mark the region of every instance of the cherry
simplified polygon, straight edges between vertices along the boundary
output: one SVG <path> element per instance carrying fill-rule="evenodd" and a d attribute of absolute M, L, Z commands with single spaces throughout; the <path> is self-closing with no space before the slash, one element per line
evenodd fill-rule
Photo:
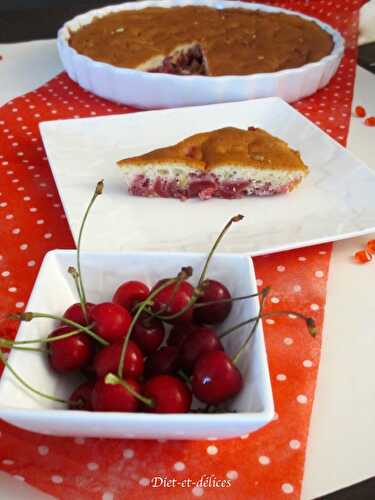
<path fill-rule="evenodd" d="M 136 304 L 145 300 L 150 292 L 149 288 L 143 283 L 139 281 L 126 281 L 117 289 L 113 297 L 112 302 L 121 305 L 129 311 L 131 311 Z"/>
<path fill-rule="evenodd" d="M 191 392 L 185 384 L 179 378 L 168 375 L 159 375 L 150 379 L 144 384 L 142 394 L 153 401 L 153 405 L 151 408 L 146 407 L 148 411 L 159 413 L 185 413 L 189 411 L 191 404 L 192 397 Z"/>
<path fill-rule="evenodd" d="M 86 308 L 88 316 L 88 321 L 85 319 L 81 304 L 79 303 L 74 303 L 66 310 L 63 316 L 64 318 L 84 326 L 88 326 L 90 322 L 90 312 L 95 305 L 91 303 L 86 303 Z"/>
<path fill-rule="evenodd" d="M 163 374 L 171 374 L 177 371 L 179 367 L 179 363 L 178 359 L 179 355 L 179 352 L 177 348 L 173 346 L 165 346 L 160 349 L 147 358 L 145 365 L 145 373 L 147 377 L 150 377 Z"/>
<path fill-rule="evenodd" d="M 122 347 L 122 341 L 102 348 L 97 354 L 94 359 L 94 367 L 97 377 L 103 377 L 109 372 L 116 373 L 118 368 Z M 143 355 L 137 344 L 133 340 L 129 340 L 126 352 L 123 372 L 122 376 L 136 379 L 142 375 L 144 367 Z"/>
<path fill-rule="evenodd" d="M 215 405 L 222 403 L 238 394 L 242 387 L 243 381 L 241 373 L 225 351 L 212 351 L 202 355 L 197 361 L 193 370 L 192 383 L 192 390 L 194 395 L 203 402 Z"/>
<path fill-rule="evenodd" d="M 167 339 L 167 345 L 179 347 L 183 342 L 190 334 L 196 327 L 196 325 L 187 323 L 183 323 L 179 324 L 175 324 L 171 330 Z"/>
<path fill-rule="evenodd" d="M 139 400 L 132 394 L 121 384 L 110 384 L 105 382 L 104 378 L 100 378 L 95 384 L 92 394 L 92 404 L 94 411 L 136 412 L 139 407 Z M 125 379 L 125 381 L 136 393 L 140 393 L 141 387 L 139 383 L 132 379 Z"/>
<path fill-rule="evenodd" d="M 133 329 L 131 333 L 131 338 L 136 342 L 143 352 L 144 354 L 148 355 L 152 353 L 158 349 L 164 339 L 165 331 L 164 327 L 163 322 L 156 318 L 142 316 L 135 324 Z"/>
<path fill-rule="evenodd" d="M 95 305 L 91 310 L 91 317 L 95 323 L 95 329 L 99 336 L 108 342 L 113 343 L 124 338 L 132 321 L 132 317 L 126 309 L 120 305 L 109 302 L 106 302 Z"/>
<path fill-rule="evenodd" d="M 74 390 L 69 399 L 69 401 L 79 403 L 79 405 L 69 404 L 70 409 L 82 410 L 91 411 L 93 410 L 92 403 L 92 394 L 95 383 L 94 381 L 88 381 L 81 384 Z"/>
<path fill-rule="evenodd" d="M 188 304 L 191 300 L 194 290 L 193 285 L 184 280 L 177 283 L 173 283 L 163 289 L 154 297 L 152 309 L 154 313 L 159 313 L 163 316 L 173 316 L 179 314 Z M 175 319 L 165 320 L 172 323 L 179 322 L 191 322 L 193 312 L 191 307 Z M 153 289 L 154 290 L 161 286 L 167 280 L 160 280 Z"/>
<path fill-rule="evenodd" d="M 228 301 L 194 308 L 194 320 L 199 323 L 212 324 L 220 323 L 228 317 L 232 307 L 232 302 Z M 207 279 L 202 282 L 201 287 L 202 293 L 196 303 L 196 305 L 207 302 L 222 301 L 220 300 L 231 299 L 231 295 L 227 288 L 223 284 L 218 281 L 210 279 Z"/>
<path fill-rule="evenodd" d="M 215 331 L 211 328 L 202 326 L 203 327 L 196 327 L 189 335 L 180 346 L 179 359 L 181 365 L 186 371 L 190 372 L 198 359 L 202 354 L 212 351 L 223 350 L 223 347 Z"/>
<path fill-rule="evenodd" d="M 86 334 L 82 332 L 64 339 L 54 341 L 49 343 L 49 361 L 52 368 L 58 372 L 69 372 L 83 367 L 90 362 L 94 354 L 94 341 Z M 60 326 L 51 333 L 47 338 L 51 338 L 69 333 L 74 331 L 74 327 L 64 326 Z"/>

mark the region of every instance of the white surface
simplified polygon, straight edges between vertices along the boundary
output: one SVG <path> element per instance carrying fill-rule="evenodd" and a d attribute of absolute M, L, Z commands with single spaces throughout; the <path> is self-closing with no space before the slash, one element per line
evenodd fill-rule
<path fill-rule="evenodd" d="M 351 256 L 368 238 L 356 238 L 335 244 L 331 263 L 323 339 L 322 356 L 308 444 L 302 499 L 308 500 L 364 479 L 375 474 L 375 437 L 373 423 L 375 419 L 375 378 L 374 355 L 375 349 L 374 320 L 374 303 L 373 299 L 375 271 L 374 263 L 361 267 L 352 265 Z M 0 53 L 6 56 L 0 65 L 0 103 L 9 99 L 34 88 L 52 76 L 60 67 L 54 41 L 37 42 L 7 45 L 0 45 Z M 375 160 L 373 154 L 374 130 L 363 126 L 359 119 L 352 117 L 348 145 L 351 151 L 375 171 Z M 375 114 L 375 103 L 374 94 L 375 76 L 361 68 L 357 68 L 354 104 L 365 104 L 370 114 Z M 0 499 L 18 498 L 19 482 L 8 476 L 5 480 L 0 474 Z M 30 492 L 30 499 L 35 490 L 24 485 Z M 46 496 L 40 492 L 40 500 Z"/>
<path fill-rule="evenodd" d="M 88 225 L 85 237 L 85 248 L 91 250 L 120 250 L 207 251 L 207 238 L 212 238 L 227 220 L 236 213 L 244 214 L 245 219 L 233 227 L 230 237 L 223 240 L 220 247 L 221 251 L 257 255 L 350 237 L 375 230 L 375 176 L 368 168 L 296 110 L 277 97 L 243 102 L 82 119 L 50 121 L 40 125 L 45 148 L 73 235 L 77 239 L 82 217 L 82 199 L 89 199 L 97 181 L 103 177 L 105 184 L 105 193 L 94 209 L 93 223 Z M 278 196 L 256 197 L 229 200 L 214 198 L 207 201 L 192 199 L 182 202 L 176 199 L 135 197 L 127 194 L 121 172 L 115 161 L 157 148 L 171 145 L 193 134 L 227 126 L 234 126 L 245 129 L 249 126 L 260 127 L 289 143 L 292 148 L 300 151 L 302 158 L 310 168 L 310 173 L 293 192 Z"/>
<path fill-rule="evenodd" d="M 243 388 L 230 404 L 229 409 L 238 413 L 206 414 L 165 414 L 68 411 L 61 404 L 35 395 L 18 382 L 6 367 L 0 381 L 0 417 L 10 423 L 31 431 L 49 435 L 120 438 L 163 439 L 199 439 L 236 437 L 257 430 L 272 420 L 275 414 L 262 326 L 259 322 L 252 340 L 239 360 L 239 367 L 243 376 Z M 112 252 L 96 254 L 84 252 L 81 256 L 82 272 L 85 279 L 86 296 L 96 304 L 110 299 L 117 288 L 125 281 L 139 279 L 150 287 L 166 276 L 176 276 L 183 266 L 193 266 L 194 274 L 189 281 L 195 286 L 204 266 L 207 254 L 151 253 L 139 253 Z M 51 314 L 60 315 L 76 300 L 75 285 L 66 269 L 76 262 L 76 251 L 53 251 L 47 254 L 43 262 L 26 310 L 33 311 L 47 311 Z M 45 393 L 60 398 L 67 399 L 80 382 L 73 376 L 62 376 L 51 370 L 46 357 L 37 352 L 30 352 L 13 349 L 9 357 L 9 363 L 16 373 L 34 387 Z M 225 283 L 233 296 L 241 296 L 257 293 L 257 288 L 252 261 L 245 256 L 216 254 L 211 260 L 207 276 Z M 230 315 L 218 328 L 218 333 L 259 314 L 259 302 L 258 297 L 234 303 Z M 20 341 L 47 337 L 58 325 L 54 320 L 39 319 L 21 324 L 16 339 Z M 224 339 L 223 344 L 228 355 L 235 356 L 249 335 L 248 325 L 238 330 L 237 334 Z M 195 407 L 203 407 L 200 402 Z"/>
<path fill-rule="evenodd" d="M 237 101 L 255 98 L 278 96 L 290 103 L 311 94 L 328 83 L 336 71 L 341 60 L 344 48 L 344 41 L 340 34 L 328 25 L 316 19 L 313 20 L 331 34 L 334 42 L 332 53 L 318 61 L 299 67 L 272 73 L 237 76 L 221 76 L 213 77 L 168 75 L 161 73 L 152 73 L 117 67 L 91 59 L 80 54 L 67 43 L 71 31 L 75 31 L 81 26 L 89 23 L 96 17 L 101 17 L 110 13 L 125 10 L 138 10 L 151 6 L 167 8 L 171 6 L 198 5 L 206 5 L 219 9 L 232 8 L 236 7 L 251 10 L 262 10 L 268 12 L 292 12 L 281 8 L 233 1 L 217 0 L 163 0 L 128 3 L 96 9 L 88 13 L 82 14 L 70 21 L 59 31 L 58 42 L 59 53 L 65 68 L 71 78 L 85 88 L 102 97 L 141 108 L 161 108 L 187 106 Z M 314 18 L 293 12 L 293 13 L 310 20 Z"/>

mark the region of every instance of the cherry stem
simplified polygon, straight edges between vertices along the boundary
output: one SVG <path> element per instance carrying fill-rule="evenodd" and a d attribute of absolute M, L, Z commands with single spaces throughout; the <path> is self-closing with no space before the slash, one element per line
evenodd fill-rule
<path fill-rule="evenodd" d="M 147 406 L 151 407 L 151 408 L 155 406 L 154 402 L 151 398 L 147 398 L 141 395 L 130 386 L 126 381 L 119 377 L 111 373 L 108 373 L 105 378 L 105 383 L 108 384 L 114 385 L 118 384 L 124 387 L 131 395 L 135 397 Z"/>
<path fill-rule="evenodd" d="M 312 317 L 308 317 L 301 313 L 294 311 L 287 311 L 283 310 L 285 311 L 275 311 L 264 314 L 262 317 L 265 318 L 276 316 L 293 315 L 301 319 L 305 322 L 307 328 L 310 334 L 313 338 L 317 336 L 317 330 L 315 321 Z"/>
<path fill-rule="evenodd" d="M 191 380 L 189 376 L 182 370 L 180 370 L 179 369 L 178 374 L 186 383 L 191 384 Z"/>
<path fill-rule="evenodd" d="M 78 239 L 77 244 L 77 261 L 78 279 L 80 292 L 80 300 L 82 307 L 83 305 L 83 310 L 86 322 L 88 318 L 86 304 L 86 298 L 82 278 L 80 262 L 80 255 L 81 241 L 84 227 L 90 210 L 97 197 L 102 194 L 104 188 L 104 184 L 103 179 L 96 184 L 95 191 L 89 204 L 86 210 L 80 227 Z"/>
<path fill-rule="evenodd" d="M 257 292 L 255 293 L 243 296 L 234 297 L 234 298 L 221 299 L 216 301 L 212 301 L 202 302 L 194 305 L 194 308 L 198 308 L 206 306 L 219 304 L 237 301 L 255 297 L 260 295 L 264 292 Z"/>
<path fill-rule="evenodd" d="M 158 288 L 151 292 L 147 299 L 140 303 L 138 308 L 133 318 L 123 342 L 117 373 L 121 379 L 123 371 L 124 366 L 125 356 L 129 340 L 134 326 L 142 312 L 151 302 L 153 298 L 165 288 L 176 282 L 182 278 L 186 279 L 190 277 L 192 273 L 192 267 L 183 267 L 177 277 L 169 279 L 165 282 Z"/>
<path fill-rule="evenodd" d="M 0 338 L 0 345 L 2 344 L 8 348 L 14 348 L 21 348 L 16 346 L 37 343 L 49 343 L 68 338 L 76 335 L 80 333 L 80 330 L 74 330 L 74 331 L 52 337 L 42 338 L 30 340 L 20 341 L 12 341 L 4 338 Z"/>
<path fill-rule="evenodd" d="M 48 395 L 36 389 L 31 386 L 19 375 L 17 373 L 10 365 L 7 360 L 2 350 L 0 348 L 0 359 L 6 367 L 19 382 L 29 390 L 34 393 L 46 399 L 57 402 L 73 406 L 77 406 L 77 402 L 55 397 L 55 396 Z"/>
<path fill-rule="evenodd" d="M 86 304 L 84 300 L 84 299 L 80 285 L 79 275 L 77 270 L 72 266 L 71 265 L 68 269 L 68 273 L 73 277 L 74 282 L 76 286 L 78 296 L 81 307 L 85 321 L 88 322 L 88 316 Z"/>
<path fill-rule="evenodd" d="M 110 344 L 91 330 L 89 328 L 79 324 L 66 318 L 50 314 L 45 313 L 33 312 L 25 312 L 23 313 L 16 313 L 8 315 L 8 319 L 13 320 L 30 321 L 36 318 L 45 318 L 52 319 L 63 322 L 63 323 L 73 327 L 81 332 L 84 332 L 93 338 L 99 343 L 106 346 Z M 69 333 L 73 334 L 73 332 L 69 332 Z"/>
<path fill-rule="evenodd" d="M 205 277 L 209 263 L 215 251 L 226 232 L 232 224 L 232 223 L 240 221 L 244 218 L 244 216 L 239 214 L 231 218 L 224 227 L 213 245 L 208 255 L 198 283 L 197 288 L 199 289 Z"/>

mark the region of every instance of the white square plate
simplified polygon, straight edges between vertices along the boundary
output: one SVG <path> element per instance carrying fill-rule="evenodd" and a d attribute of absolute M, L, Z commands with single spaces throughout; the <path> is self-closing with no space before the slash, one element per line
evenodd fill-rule
<path fill-rule="evenodd" d="M 130 250 L 207 251 L 207 241 L 212 241 L 226 221 L 239 212 L 247 218 L 235 225 L 219 247 L 221 251 L 257 255 L 351 237 L 375 231 L 375 177 L 367 167 L 307 119 L 279 98 L 270 98 L 243 102 L 137 113 L 94 118 L 46 122 L 41 124 L 42 138 L 72 232 L 76 240 L 84 210 L 98 180 L 105 178 L 105 194 L 97 201 L 88 223 L 84 244 L 90 250 Z M 253 197 L 237 200 L 214 199 L 203 201 L 195 199 L 184 202 L 172 199 L 132 197 L 127 194 L 120 169 L 116 166 L 116 160 L 145 152 L 155 148 L 170 145 L 192 134 L 226 126 L 246 127 L 257 126 L 287 141 L 291 147 L 300 151 L 311 172 L 296 190 L 288 194 L 263 198 Z"/>
<path fill-rule="evenodd" d="M 14 425 L 31 431 L 52 435 L 102 437 L 188 439 L 223 438 L 236 436 L 255 431 L 266 424 L 273 418 L 274 408 L 262 327 L 260 322 L 253 338 L 239 360 L 239 367 L 244 379 L 244 386 L 238 396 L 230 403 L 229 410 L 237 411 L 219 414 L 160 414 L 74 411 L 61 409 L 62 405 L 35 395 L 21 385 L 6 368 L 0 380 L 0 418 Z M 182 266 L 190 265 L 195 269 L 191 282 L 196 284 L 206 258 L 206 254 L 158 253 L 127 253 L 123 252 L 89 253 L 84 252 L 81 256 L 83 273 L 88 300 L 95 303 L 110 300 L 117 287 L 126 280 L 139 279 L 152 286 L 161 278 L 175 276 Z M 75 265 L 75 251 L 57 251 L 48 252 L 43 262 L 26 310 L 61 315 L 68 306 L 77 301 L 73 280 L 66 270 L 71 265 Z M 79 382 L 76 376 L 66 376 L 58 375 L 50 369 L 47 359 L 41 353 L 13 350 L 9 357 L 9 365 L 32 386 L 48 394 L 67 399 Z M 207 276 L 222 281 L 234 296 L 248 295 L 257 291 L 254 269 L 251 260 L 245 256 L 216 254 L 212 259 Z M 257 298 L 234 302 L 231 313 L 225 322 L 218 328 L 219 332 L 258 314 L 259 302 Z M 38 319 L 27 323 L 22 323 L 17 334 L 17 340 L 46 337 L 56 326 L 54 320 Z M 247 337 L 251 327 L 245 326 L 222 340 L 227 352 L 234 355 Z"/>

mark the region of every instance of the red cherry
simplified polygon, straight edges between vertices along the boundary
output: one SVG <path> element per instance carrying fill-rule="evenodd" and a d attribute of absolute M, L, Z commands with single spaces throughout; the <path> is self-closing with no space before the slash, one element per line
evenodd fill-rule
<path fill-rule="evenodd" d="M 88 316 L 88 322 L 85 318 L 83 313 L 82 308 L 80 303 L 74 303 L 64 313 L 63 317 L 69 320 L 84 326 L 88 326 L 90 322 L 91 316 L 90 318 L 90 313 L 95 304 L 90 303 L 86 303 L 86 308 Z M 62 324 L 66 324 L 63 321 Z"/>
<path fill-rule="evenodd" d="M 52 368 L 58 372 L 69 372 L 83 367 L 90 362 L 94 353 L 94 342 L 88 335 L 82 332 L 70 337 L 63 339 L 54 341 L 49 343 L 49 361 Z M 61 326 L 50 334 L 48 338 L 59 336 L 74 331 L 74 327 L 65 326 Z"/>
<path fill-rule="evenodd" d="M 98 378 L 103 377 L 108 373 L 117 373 L 123 342 L 117 342 L 117 343 L 106 346 L 97 353 L 94 359 L 94 366 L 95 372 Z M 131 340 L 129 340 L 126 351 L 124 363 L 123 378 L 127 377 L 136 379 L 142 375 L 144 367 L 143 355 L 136 343 Z"/>
<path fill-rule="evenodd" d="M 129 311 L 132 311 L 133 307 L 138 303 L 144 301 L 148 296 L 150 291 L 148 287 L 143 283 L 138 281 L 128 281 L 121 284 L 116 291 L 113 297 L 112 301 L 117 304 L 121 305 Z"/>
<path fill-rule="evenodd" d="M 149 411 L 157 413 L 185 413 L 189 411 L 192 398 L 191 392 L 185 384 L 178 378 L 168 375 L 159 375 L 148 380 L 143 387 L 143 395 L 153 400 L 154 405 L 152 408 L 146 407 Z"/>
<path fill-rule="evenodd" d="M 211 328 L 202 326 L 203 327 L 196 327 L 184 341 L 180 347 L 179 359 L 182 367 L 190 373 L 199 357 L 204 354 L 211 351 L 223 350 L 223 347 L 215 331 Z"/>
<path fill-rule="evenodd" d="M 109 302 L 104 302 L 94 306 L 91 311 L 91 316 L 95 324 L 95 329 L 99 336 L 111 343 L 122 340 L 126 334 L 130 325 L 132 318 L 126 309 L 119 305 Z"/>
<path fill-rule="evenodd" d="M 173 326 L 171 330 L 167 339 L 167 345 L 173 346 L 180 347 L 183 342 L 197 326 L 193 324 L 187 323 L 180 323 L 182 324 L 177 324 Z"/>
<path fill-rule="evenodd" d="M 164 316 L 174 315 L 180 312 L 190 301 L 194 291 L 194 289 L 192 285 L 186 281 L 183 281 L 178 284 L 174 283 L 161 290 L 154 298 L 152 308 L 153 312 L 162 314 Z M 175 320 L 168 321 L 172 323 L 183 322 L 190 322 L 192 318 L 193 312 L 192 308 L 190 308 Z M 166 280 L 160 280 L 153 289 L 154 290 L 160 287 Z"/>
<path fill-rule="evenodd" d="M 107 384 L 102 377 L 95 384 L 92 395 L 92 404 L 94 411 L 134 412 L 138 410 L 139 404 L 139 400 L 128 391 L 123 385 L 117 384 Z M 124 379 L 135 392 L 140 393 L 141 387 L 139 383 L 131 379 Z"/>
<path fill-rule="evenodd" d="M 144 354 L 148 355 L 152 353 L 158 349 L 164 339 L 165 331 L 163 323 L 159 319 L 150 317 L 141 317 L 135 324 L 133 330 L 131 334 L 131 338 L 136 342 L 143 352 Z"/>
<path fill-rule="evenodd" d="M 242 387 L 243 383 L 243 379 L 240 371 L 234 364 L 228 355 L 223 351 L 211 351 L 201 356 L 197 361 L 193 370 L 192 383 L 192 390 L 194 395 L 203 402 L 215 405 L 222 403 L 238 394 Z"/>
<path fill-rule="evenodd" d="M 194 320 L 199 323 L 212 324 L 220 323 L 226 319 L 230 312 L 232 307 L 232 302 L 226 302 L 222 303 L 214 304 L 195 308 L 194 311 Z M 215 280 L 208 279 L 203 281 L 202 286 L 202 294 L 197 301 L 196 304 L 207 302 L 223 300 L 224 299 L 231 299 L 231 295 L 227 288 L 221 283 Z"/>
<path fill-rule="evenodd" d="M 74 390 L 69 399 L 69 401 L 75 402 L 79 402 L 79 406 L 69 405 L 70 409 L 91 411 L 93 410 L 92 403 L 92 393 L 95 383 L 94 381 L 89 381 L 81 384 Z"/>
<path fill-rule="evenodd" d="M 163 374 L 171 374 L 177 371 L 179 367 L 179 360 L 178 362 L 179 353 L 177 348 L 173 346 L 165 346 L 160 349 L 148 357 L 145 364 L 145 373 L 147 377 L 150 377 Z"/>

